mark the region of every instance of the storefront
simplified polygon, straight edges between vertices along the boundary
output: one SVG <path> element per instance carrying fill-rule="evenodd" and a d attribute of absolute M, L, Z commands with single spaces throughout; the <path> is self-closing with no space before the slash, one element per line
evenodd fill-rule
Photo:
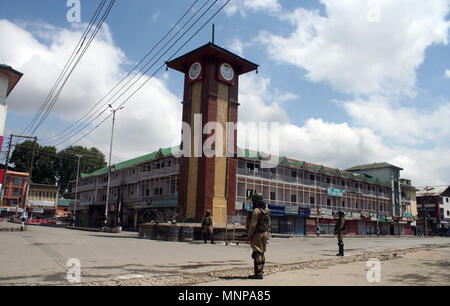
<path fill-rule="evenodd" d="M 346 221 L 346 234 L 349 235 L 357 235 L 358 233 L 358 220 L 360 220 L 360 214 L 358 213 L 347 212 L 345 217 Z"/>
<path fill-rule="evenodd" d="M 332 210 L 328 209 L 321 208 L 320 211 L 321 217 L 320 217 L 318 226 L 321 235 L 333 235 L 334 233 L 334 229 L 336 221 L 334 219 Z"/>
<path fill-rule="evenodd" d="M 317 222 L 320 215 L 317 208 L 311 208 L 310 211 L 310 216 L 307 218 L 305 218 L 306 228 L 306 235 L 317 235 L 317 227 L 318 229 Z"/>
<path fill-rule="evenodd" d="M 271 215 L 272 233 L 280 233 L 284 234 L 289 233 L 289 228 L 290 226 L 293 230 L 293 221 L 291 220 L 289 225 L 289 221 L 285 214 L 285 206 L 275 205 L 269 205 L 270 215 Z"/>

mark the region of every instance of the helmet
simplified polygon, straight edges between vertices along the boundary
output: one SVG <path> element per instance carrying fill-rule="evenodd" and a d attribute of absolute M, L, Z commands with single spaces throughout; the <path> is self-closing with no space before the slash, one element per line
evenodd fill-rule
<path fill-rule="evenodd" d="M 263 202 L 263 196 L 259 193 L 254 193 L 252 197 L 252 202 L 255 203 L 259 203 Z"/>

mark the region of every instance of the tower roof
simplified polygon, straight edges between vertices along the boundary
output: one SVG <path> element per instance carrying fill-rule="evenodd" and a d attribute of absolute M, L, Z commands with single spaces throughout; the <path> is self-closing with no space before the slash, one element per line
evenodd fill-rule
<path fill-rule="evenodd" d="M 236 71 L 238 75 L 244 74 L 252 71 L 257 69 L 259 65 L 253 63 L 233 53 L 214 44 L 211 42 L 179 57 L 167 63 L 168 67 L 183 73 L 187 71 L 188 65 L 199 59 L 205 55 L 215 56 L 236 66 L 237 67 Z"/>
<path fill-rule="evenodd" d="M 4 74 L 5 75 L 9 78 L 9 82 L 6 96 L 8 97 L 10 93 L 23 75 L 23 74 L 17 71 L 11 67 L 7 65 L 3 64 L 0 64 L 0 74 Z"/>

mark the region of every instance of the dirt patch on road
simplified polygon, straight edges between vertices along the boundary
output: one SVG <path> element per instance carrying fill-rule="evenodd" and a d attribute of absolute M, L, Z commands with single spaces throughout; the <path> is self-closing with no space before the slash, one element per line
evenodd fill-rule
<path fill-rule="evenodd" d="M 186 286 L 199 284 L 223 280 L 245 280 L 247 276 L 253 272 L 251 268 L 236 268 L 218 271 L 198 273 L 174 272 L 163 275 L 153 274 L 137 279 L 131 279 L 123 280 L 119 279 L 103 282 L 94 282 L 86 285 L 101 286 Z M 362 254 L 344 257 L 334 257 L 329 259 L 313 260 L 298 263 L 271 265 L 266 265 L 265 272 L 266 277 L 276 273 L 308 269 L 325 269 L 332 266 L 348 264 L 358 262 L 367 261 L 372 258 L 377 258 L 380 262 L 399 259 L 404 255 L 412 253 L 430 250 L 435 250 L 445 248 L 449 248 L 450 244 L 439 245 L 428 245 L 425 247 L 418 247 L 406 249 L 375 252 L 367 252 Z M 449 262 L 445 261 L 443 264 L 448 266 Z M 414 280 L 414 277 L 409 278 Z M 404 277 L 410 279 L 406 276 Z"/>

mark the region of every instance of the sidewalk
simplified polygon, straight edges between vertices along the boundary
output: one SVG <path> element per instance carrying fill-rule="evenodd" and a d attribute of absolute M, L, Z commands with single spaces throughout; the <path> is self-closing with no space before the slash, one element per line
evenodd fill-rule
<path fill-rule="evenodd" d="M 5 221 L 1 222 L 0 223 L 0 232 L 16 232 L 21 230 L 21 224 L 12 223 Z M 27 230 L 27 226 L 26 224 L 24 229 L 25 231 Z"/>

